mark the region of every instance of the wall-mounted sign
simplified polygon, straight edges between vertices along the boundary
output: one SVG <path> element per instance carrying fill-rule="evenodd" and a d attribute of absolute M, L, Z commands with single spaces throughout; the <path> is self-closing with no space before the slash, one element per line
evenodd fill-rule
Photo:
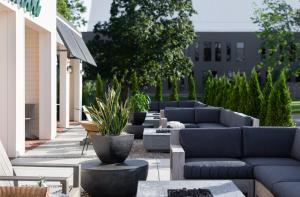
<path fill-rule="evenodd" d="M 40 0 L 10 0 L 11 2 L 16 4 L 20 7 L 25 9 L 28 12 L 34 16 L 37 17 L 39 16 L 41 11 Z"/>

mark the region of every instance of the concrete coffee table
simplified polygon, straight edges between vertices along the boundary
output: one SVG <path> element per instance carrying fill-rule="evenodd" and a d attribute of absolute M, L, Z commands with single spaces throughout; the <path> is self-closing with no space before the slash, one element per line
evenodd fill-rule
<path fill-rule="evenodd" d="M 232 181 L 222 180 L 197 180 L 193 181 L 188 180 L 184 181 L 140 181 L 138 185 L 138 189 L 136 197 L 168 197 L 167 193 L 168 189 L 184 189 L 182 188 L 191 189 L 199 189 L 197 188 L 205 189 L 209 189 L 214 197 L 245 197 L 243 194 Z"/>
<path fill-rule="evenodd" d="M 155 125 L 154 126 L 154 128 L 158 128 L 160 125 L 160 117 L 158 116 L 146 116 L 144 123 L 149 124 Z"/>
<path fill-rule="evenodd" d="M 148 151 L 168 152 L 170 151 L 170 133 L 157 133 L 157 128 L 145 128 L 144 131 L 143 138 L 143 142 L 144 148 Z"/>

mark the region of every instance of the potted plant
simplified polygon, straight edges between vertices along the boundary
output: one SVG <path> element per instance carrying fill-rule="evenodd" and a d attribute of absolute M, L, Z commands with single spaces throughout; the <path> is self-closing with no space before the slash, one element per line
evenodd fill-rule
<path fill-rule="evenodd" d="M 90 115 L 93 120 L 97 125 L 98 129 L 98 134 L 92 136 L 92 143 L 95 151 L 99 159 L 104 163 L 110 164 L 115 163 L 122 163 L 128 156 L 132 147 L 134 136 L 135 135 L 123 133 L 123 130 L 126 125 L 128 118 L 129 110 L 127 100 L 123 103 L 120 102 L 120 95 L 121 89 L 117 88 L 116 90 L 112 89 L 109 89 L 104 98 L 101 100 L 97 98 L 96 106 L 88 107 L 88 111 Z"/>
<path fill-rule="evenodd" d="M 140 92 L 135 93 L 137 94 L 132 95 L 129 99 L 130 120 L 130 122 L 134 125 L 141 125 L 144 123 L 146 116 L 147 111 L 149 108 L 150 100 L 149 96 L 144 93 Z"/>

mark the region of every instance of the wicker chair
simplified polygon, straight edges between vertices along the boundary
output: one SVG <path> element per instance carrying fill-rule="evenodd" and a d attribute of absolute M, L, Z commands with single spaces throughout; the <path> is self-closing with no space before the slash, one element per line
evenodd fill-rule
<path fill-rule="evenodd" d="M 5 186 L 7 187 L 0 187 L 0 196 L 3 197 L 49 197 L 48 188 L 44 187 L 11 187 Z"/>

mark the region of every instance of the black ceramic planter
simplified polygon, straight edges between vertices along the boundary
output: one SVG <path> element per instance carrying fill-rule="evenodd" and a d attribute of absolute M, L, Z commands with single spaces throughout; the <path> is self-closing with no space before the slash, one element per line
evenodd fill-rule
<path fill-rule="evenodd" d="M 125 134 L 127 135 L 113 136 L 109 136 L 93 135 L 92 137 L 92 141 L 94 149 L 99 159 L 104 163 L 109 164 L 118 163 L 122 163 L 128 156 L 131 150 L 133 143 L 134 139 L 134 135 L 130 134 Z"/>
<path fill-rule="evenodd" d="M 147 113 L 145 112 L 135 112 L 130 114 L 130 117 L 129 121 L 134 125 L 142 125 L 144 123 L 146 116 Z"/>

